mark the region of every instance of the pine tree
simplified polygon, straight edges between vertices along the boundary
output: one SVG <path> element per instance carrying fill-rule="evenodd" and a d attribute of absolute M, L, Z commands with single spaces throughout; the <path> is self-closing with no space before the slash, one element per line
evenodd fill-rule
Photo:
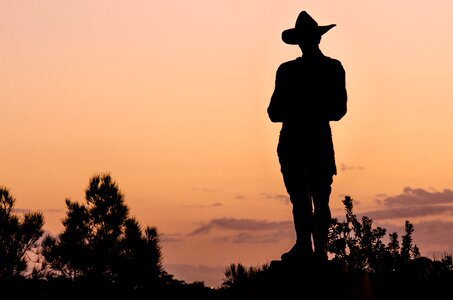
<path fill-rule="evenodd" d="M 78 203 L 66 198 L 67 213 L 63 222 L 64 230 L 57 237 L 47 236 L 43 242 L 43 255 L 45 259 L 44 267 L 48 270 L 48 274 L 55 276 L 61 275 L 76 280 L 88 280 L 102 284 L 138 288 L 155 283 L 163 274 L 161 252 L 157 230 L 153 227 L 148 227 L 143 230 L 137 221 L 129 215 L 129 209 L 125 203 L 125 199 L 116 182 L 114 182 L 109 174 L 95 175 L 90 179 L 88 187 L 85 191 L 85 203 Z"/>
<path fill-rule="evenodd" d="M 32 251 L 37 252 L 38 242 L 43 234 L 44 216 L 40 213 L 26 213 L 21 217 L 14 213 L 14 206 L 16 199 L 10 193 L 8 189 L 4 187 L 0 187 L 0 279 L 9 279 L 22 276 L 26 270 L 28 265 L 28 253 Z"/>

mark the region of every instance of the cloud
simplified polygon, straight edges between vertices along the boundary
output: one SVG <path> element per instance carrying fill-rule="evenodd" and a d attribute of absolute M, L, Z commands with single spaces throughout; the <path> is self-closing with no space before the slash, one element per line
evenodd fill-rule
<path fill-rule="evenodd" d="M 291 225 L 284 229 L 266 232 L 240 232 L 232 235 L 228 235 L 216 236 L 210 239 L 213 242 L 240 244 L 276 244 L 283 240 L 290 240 L 294 238 L 294 227 Z"/>
<path fill-rule="evenodd" d="M 208 188 L 198 188 L 194 187 L 193 186 L 192 191 L 197 191 L 205 193 L 211 193 L 220 191 L 218 189 Z"/>
<path fill-rule="evenodd" d="M 450 248 L 453 244 L 452 236 L 453 238 L 453 222 L 449 221 L 443 221 L 436 220 L 432 221 L 426 221 L 414 224 L 414 239 L 416 242 L 420 241 L 427 244 L 432 244 L 450 246 Z"/>
<path fill-rule="evenodd" d="M 195 235 L 206 234 L 210 232 L 213 228 L 224 230 L 235 231 L 257 231 L 274 230 L 278 229 L 287 228 L 290 224 L 292 227 L 292 221 L 271 222 L 267 221 L 247 219 L 223 218 L 218 218 L 210 221 L 210 222 L 199 227 L 190 233 L 188 235 Z"/>
<path fill-rule="evenodd" d="M 204 205 L 185 205 L 182 207 L 189 208 L 203 208 L 216 207 L 220 207 L 224 205 L 220 202 L 215 202 L 215 203 Z"/>
<path fill-rule="evenodd" d="M 241 232 L 231 238 L 232 242 L 240 244 L 250 243 L 255 244 L 277 243 L 281 240 L 294 236 L 294 232 L 292 223 L 285 228 L 275 230 L 268 232 L 261 233 Z"/>
<path fill-rule="evenodd" d="M 276 194 L 261 192 L 260 195 L 261 198 L 270 199 L 279 200 L 284 202 L 288 202 L 289 204 L 290 200 L 289 195 L 285 194 Z"/>
<path fill-rule="evenodd" d="M 375 197 L 380 198 L 388 197 L 387 196 L 387 194 L 385 193 L 379 193 L 375 195 Z"/>
<path fill-rule="evenodd" d="M 286 202 L 290 202 L 290 199 L 288 195 L 279 194 L 275 194 L 277 195 L 274 195 L 273 199 L 281 200 L 282 201 Z"/>
<path fill-rule="evenodd" d="M 190 233 L 189 235 L 193 236 L 194 235 L 199 235 L 206 234 L 210 232 L 213 226 L 212 224 L 208 224 L 199 227 Z"/>
<path fill-rule="evenodd" d="M 434 191 L 430 192 L 420 188 L 415 188 L 407 187 L 403 189 L 403 193 L 395 196 L 388 197 L 383 200 L 384 205 L 391 207 L 400 206 L 404 206 L 411 205 L 409 206 L 420 205 L 444 204 L 453 204 L 453 191 L 449 189 L 445 189 L 441 192 Z"/>
<path fill-rule="evenodd" d="M 340 170 L 343 171 L 358 170 L 362 170 L 365 168 L 362 166 L 357 166 L 342 164 L 340 164 Z"/>
<path fill-rule="evenodd" d="M 393 219 L 400 218 L 421 217 L 437 215 L 442 214 L 449 213 L 453 211 L 453 206 L 444 206 L 429 205 L 425 206 L 412 206 L 393 208 L 382 209 L 382 210 L 369 211 L 363 214 L 369 217 L 375 219 Z"/>
<path fill-rule="evenodd" d="M 377 202 L 381 208 L 376 210 L 365 212 L 362 214 L 374 219 L 392 219 L 418 217 L 426 217 L 447 214 L 453 212 L 453 191 L 449 189 L 445 189 L 441 192 L 435 191 L 429 191 L 419 188 L 406 187 L 401 194 L 393 196 L 389 196 Z"/>
<path fill-rule="evenodd" d="M 59 213 L 63 212 L 63 209 L 45 209 L 44 212 L 53 213 Z"/>
<path fill-rule="evenodd" d="M 16 208 L 13 208 L 12 211 L 16 213 L 29 213 L 34 212 L 30 209 Z"/>
<path fill-rule="evenodd" d="M 167 234 L 164 233 L 160 235 L 160 240 L 164 243 L 176 243 L 183 242 L 183 239 L 181 233 Z"/>
<path fill-rule="evenodd" d="M 62 209 L 49 209 L 35 210 L 23 208 L 15 208 L 14 207 L 13 212 L 18 213 L 32 213 L 36 212 L 49 213 L 61 213 L 65 211 Z"/>
<path fill-rule="evenodd" d="M 273 195 L 269 193 L 261 192 L 260 195 L 261 198 L 270 199 L 274 198 L 273 197 Z"/>

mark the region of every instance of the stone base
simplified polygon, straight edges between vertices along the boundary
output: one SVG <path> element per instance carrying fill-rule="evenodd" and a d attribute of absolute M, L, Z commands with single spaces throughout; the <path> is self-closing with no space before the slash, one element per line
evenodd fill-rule
<path fill-rule="evenodd" d="M 372 293 L 369 279 L 366 272 L 357 273 L 347 272 L 344 266 L 330 261 L 322 265 L 296 264 L 292 264 L 280 261 L 272 261 L 269 268 L 258 275 L 254 281 L 238 290 L 234 299 L 280 299 L 333 300 L 372 300 Z"/>

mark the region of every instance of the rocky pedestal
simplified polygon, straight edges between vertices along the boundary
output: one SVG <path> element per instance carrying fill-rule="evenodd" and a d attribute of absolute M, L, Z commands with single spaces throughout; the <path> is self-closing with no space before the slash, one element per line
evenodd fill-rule
<path fill-rule="evenodd" d="M 333 262 L 328 262 L 323 265 L 317 265 L 291 264 L 280 261 L 272 261 L 269 268 L 259 274 L 253 281 L 237 290 L 237 293 L 230 299 L 280 299 L 327 300 L 373 300 L 372 293 L 369 279 L 367 273 L 363 272 L 358 273 L 348 272 L 342 264 L 337 264 Z"/>

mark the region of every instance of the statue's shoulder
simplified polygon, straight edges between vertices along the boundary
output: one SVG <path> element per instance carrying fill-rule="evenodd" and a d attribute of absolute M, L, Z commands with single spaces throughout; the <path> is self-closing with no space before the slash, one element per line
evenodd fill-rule
<path fill-rule="evenodd" d="M 295 59 L 287 61 L 286 61 L 280 64 L 280 65 L 278 68 L 278 72 L 283 73 L 285 73 L 293 71 L 297 68 L 299 63 L 299 59 Z"/>
<path fill-rule="evenodd" d="M 325 60 L 324 58 L 325 63 L 334 68 L 338 68 L 343 69 L 343 66 L 340 60 L 327 56 L 325 56 Z"/>

